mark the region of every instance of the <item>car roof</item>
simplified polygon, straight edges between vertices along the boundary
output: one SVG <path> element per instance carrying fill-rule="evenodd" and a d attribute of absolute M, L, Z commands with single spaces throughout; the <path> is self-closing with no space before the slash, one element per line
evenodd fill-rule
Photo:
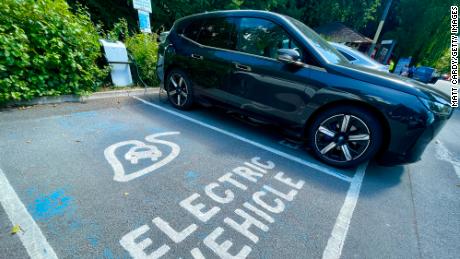
<path fill-rule="evenodd" d="M 224 17 L 228 16 L 237 17 L 248 17 L 246 16 L 255 17 L 273 18 L 278 19 L 284 19 L 284 15 L 268 11 L 258 10 L 225 10 L 223 11 L 213 11 L 194 14 L 187 16 L 181 18 L 176 21 L 176 24 L 181 23 L 185 21 L 199 19 L 218 17 Z"/>

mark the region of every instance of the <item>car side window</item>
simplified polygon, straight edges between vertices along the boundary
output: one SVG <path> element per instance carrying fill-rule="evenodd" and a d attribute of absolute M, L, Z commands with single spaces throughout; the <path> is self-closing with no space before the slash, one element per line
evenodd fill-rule
<path fill-rule="evenodd" d="M 235 28 L 235 23 L 233 18 L 213 18 L 205 21 L 200 31 L 197 42 L 201 44 L 213 47 L 221 48 L 225 49 L 234 50 L 236 45 Z"/>
<path fill-rule="evenodd" d="M 183 35 L 189 39 L 196 41 L 197 38 L 199 34 L 203 21 L 201 20 L 191 22 L 188 26 L 186 26 L 183 32 Z"/>
<path fill-rule="evenodd" d="M 278 55 L 277 53 L 278 49 L 296 49 L 302 57 L 302 51 L 298 47 L 293 40 L 282 27 L 268 20 L 256 18 L 241 18 L 239 21 L 239 28 L 237 36 L 237 43 L 236 50 L 247 53 L 271 58 L 276 59 Z"/>

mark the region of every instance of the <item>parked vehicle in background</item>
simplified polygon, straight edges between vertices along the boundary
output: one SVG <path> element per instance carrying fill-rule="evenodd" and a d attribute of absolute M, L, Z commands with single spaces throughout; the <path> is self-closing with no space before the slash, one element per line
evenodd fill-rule
<path fill-rule="evenodd" d="M 361 66 L 376 70 L 385 72 L 389 72 L 389 66 L 381 64 L 363 53 L 359 52 L 359 51 L 347 46 L 346 45 L 334 42 L 328 42 L 334 47 L 352 63 Z"/>
<path fill-rule="evenodd" d="M 440 75 L 439 74 L 435 68 L 429 67 L 421 66 L 416 68 L 413 74 L 413 79 L 426 83 L 436 83 Z"/>
<path fill-rule="evenodd" d="M 445 73 L 441 75 L 439 79 L 447 81 L 450 81 L 451 79 L 451 77 L 449 73 Z"/>
<path fill-rule="evenodd" d="M 264 11 L 239 10 L 211 12 L 184 17 L 175 22 L 159 52 L 163 58 L 163 73 L 160 77 L 164 84 L 170 103 L 178 109 L 190 109 L 194 103 L 200 103 L 207 107 L 218 106 L 241 113 L 250 117 L 278 125 L 289 133 L 303 139 L 318 159 L 333 166 L 342 167 L 355 166 L 377 155 L 384 161 L 394 163 L 417 161 L 428 144 L 452 114 L 447 96 L 416 81 L 352 64 L 332 46 L 302 22 L 286 16 Z"/>

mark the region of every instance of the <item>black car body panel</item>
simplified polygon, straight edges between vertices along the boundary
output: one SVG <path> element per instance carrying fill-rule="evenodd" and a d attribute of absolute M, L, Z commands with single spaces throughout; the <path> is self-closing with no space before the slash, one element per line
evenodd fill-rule
<path fill-rule="evenodd" d="M 428 88 L 422 83 L 381 72 L 360 67 L 347 62 L 343 56 L 334 58 L 335 53 L 325 53 L 322 49 L 321 44 L 306 36 L 304 27 L 296 27 L 292 18 L 270 12 L 250 11 L 221 11 L 194 15 L 180 19 L 174 25 L 159 52 L 164 55 L 164 72 L 162 82 L 171 69 L 178 68 L 187 72 L 194 86 L 194 94 L 199 101 L 220 105 L 256 117 L 261 117 L 277 124 L 300 137 L 304 135 L 312 118 L 328 107 L 340 104 L 355 104 L 370 110 L 379 118 L 386 134 L 380 157 L 385 161 L 393 163 L 413 162 L 418 160 L 426 146 L 452 114 L 452 110 L 442 114 L 432 110 L 423 103 L 421 99 L 447 104 L 447 97 L 440 92 Z M 209 46 L 198 43 L 191 31 L 189 37 L 184 35 L 184 30 L 195 23 L 203 27 L 203 23 L 216 18 L 225 18 L 226 25 L 231 31 L 241 27 L 241 19 L 256 18 L 267 20 L 281 27 L 288 35 L 290 40 L 303 55 L 303 66 L 292 66 L 276 59 L 235 50 L 232 42 L 227 43 L 230 49 Z M 333 56 L 332 60 L 326 56 L 330 54 Z"/>

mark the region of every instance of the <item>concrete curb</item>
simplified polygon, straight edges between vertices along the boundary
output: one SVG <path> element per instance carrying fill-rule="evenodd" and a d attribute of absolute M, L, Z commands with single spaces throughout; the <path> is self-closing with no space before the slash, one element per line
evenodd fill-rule
<path fill-rule="evenodd" d="M 32 100 L 9 102 L 4 106 L 13 106 L 34 105 L 51 104 L 55 104 L 67 102 L 83 102 L 93 100 L 103 99 L 108 98 L 125 97 L 132 96 L 138 96 L 148 94 L 155 94 L 159 92 L 159 86 L 154 88 L 141 88 L 122 90 L 107 91 L 103 92 L 98 92 L 94 93 L 89 96 L 66 95 L 58 96 L 48 96 L 33 98 Z"/>

